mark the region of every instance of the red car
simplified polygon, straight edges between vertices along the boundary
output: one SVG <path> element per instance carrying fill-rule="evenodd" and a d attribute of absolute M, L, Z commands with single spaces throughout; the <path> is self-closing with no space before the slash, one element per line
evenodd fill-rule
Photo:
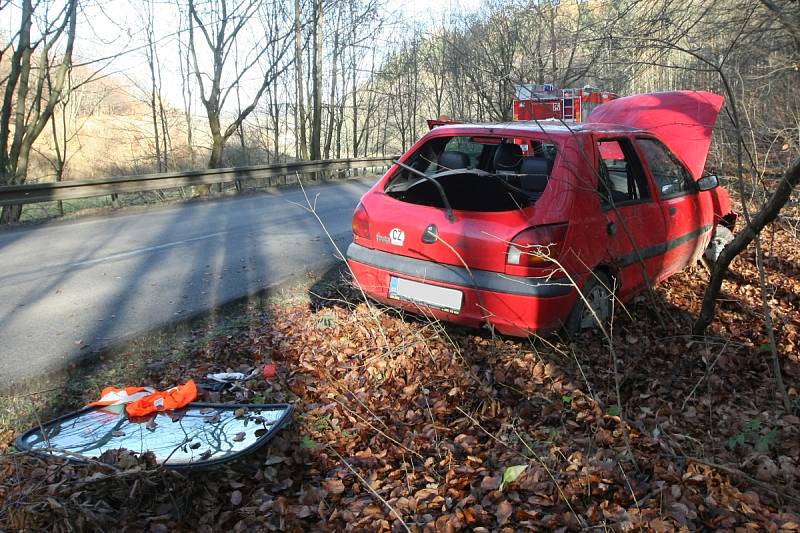
<path fill-rule="evenodd" d="M 353 240 L 346 257 L 357 282 L 370 297 L 386 304 L 469 326 L 492 325 L 498 332 L 521 336 L 565 328 L 570 334 L 609 319 L 613 289 L 622 302 L 708 254 L 713 258 L 730 238 L 735 219 L 727 193 L 719 187 L 716 175 L 702 176 L 713 128 L 724 99 L 712 93 L 681 91 L 624 97 L 598 107 L 584 124 L 567 125 L 559 121 L 439 125 L 419 140 L 362 198 L 353 217 Z"/>

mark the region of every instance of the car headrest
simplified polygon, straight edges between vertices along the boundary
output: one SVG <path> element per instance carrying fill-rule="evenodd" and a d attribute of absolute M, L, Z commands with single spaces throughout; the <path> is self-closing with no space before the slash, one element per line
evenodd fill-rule
<path fill-rule="evenodd" d="M 494 171 L 516 171 L 523 157 L 521 148 L 518 144 L 503 142 L 497 146 L 494 157 Z"/>
<path fill-rule="evenodd" d="M 439 170 L 464 169 L 470 166 L 470 157 L 465 153 L 457 151 L 444 151 L 439 156 L 437 160 Z"/>
<path fill-rule="evenodd" d="M 530 157 L 523 159 L 518 172 L 520 176 L 520 187 L 526 191 L 537 192 L 543 192 L 547 186 L 550 169 L 550 161 L 542 157 Z"/>

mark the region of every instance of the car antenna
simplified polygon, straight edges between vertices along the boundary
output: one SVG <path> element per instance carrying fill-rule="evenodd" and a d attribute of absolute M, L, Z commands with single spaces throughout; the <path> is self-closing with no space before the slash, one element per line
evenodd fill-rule
<path fill-rule="evenodd" d="M 444 204 L 448 220 L 452 223 L 456 221 L 453 211 L 442 186 L 434 179 L 423 172 L 416 169 L 403 163 L 398 160 L 392 162 L 403 168 L 410 171 L 431 182 L 432 182 L 439 192 Z"/>

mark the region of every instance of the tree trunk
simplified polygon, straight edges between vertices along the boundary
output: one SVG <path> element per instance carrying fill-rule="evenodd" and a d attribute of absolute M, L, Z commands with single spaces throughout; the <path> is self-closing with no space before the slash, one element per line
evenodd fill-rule
<path fill-rule="evenodd" d="M 354 51 L 353 56 L 353 60 L 351 74 L 352 85 L 351 89 L 352 113 L 352 157 L 358 157 L 359 140 L 358 131 L 358 120 L 357 91 L 357 68 L 358 64 Z"/>
<path fill-rule="evenodd" d="M 303 88 L 304 84 L 303 69 L 303 53 L 302 38 L 301 15 L 301 7 L 300 0 L 295 0 L 295 55 L 296 77 L 296 87 L 297 109 L 296 126 L 299 130 L 299 144 L 296 156 L 299 159 L 304 160 L 308 159 L 308 150 L 306 134 L 306 121 L 305 98 Z"/>
<path fill-rule="evenodd" d="M 20 205 L 12 205 L 10 206 L 4 206 L 2 212 L 0 215 L 0 225 L 4 224 L 15 223 L 19 221 L 21 216 L 22 206 Z"/>
<path fill-rule="evenodd" d="M 222 168 L 222 162 L 225 140 L 220 134 L 216 134 L 212 136 L 212 147 L 209 159 L 208 166 L 209 169 Z"/>
<path fill-rule="evenodd" d="M 193 143 L 192 99 L 192 93 L 190 51 L 188 46 L 186 47 L 185 56 L 182 52 L 182 39 L 178 39 L 179 64 L 181 72 L 182 97 L 184 106 L 184 116 L 187 130 L 186 135 L 186 140 L 189 156 L 190 168 L 194 169 L 196 164 L 196 158 Z"/>
<path fill-rule="evenodd" d="M 156 172 L 162 172 L 162 162 L 161 145 L 159 131 L 159 126 L 156 95 L 155 68 L 153 64 L 152 55 L 152 48 L 148 58 L 151 75 L 151 94 L 150 103 L 154 137 L 156 164 Z"/>
<path fill-rule="evenodd" d="M 72 54 L 76 31 L 77 0 L 71 0 L 64 11 L 64 18 L 60 26 L 52 24 L 43 29 L 51 36 L 48 42 L 39 42 L 40 56 L 35 68 L 35 83 L 30 84 L 32 46 L 30 38 L 34 8 L 30 0 L 23 0 L 17 45 L 10 59 L 9 73 L 5 80 L 4 98 L 0 115 L 0 184 L 23 184 L 27 177 L 30 151 L 36 140 L 51 119 L 55 107 L 61 100 L 67 74 L 72 66 Z M 50 51 L 65 31 L 67 40 L 61 60 L 51 83 L 43 83 L 50 74 Z M 5 206 L 0 215 L 0 223 L 18 222 L 23 206 Z M 8 146 L 12 117 L 14 118 L 12 144 Z M 46 84 L 50 93 L 44 94 L 43 89 Z M 28 98 L 32 86 L 34 91 Z M 16 101 L 13 95 L 16 90 Z"/>
<path fill-rule="evenodd" d="M 310 156 L 312 160 L 318 160 L 321 156 L 322 101 L 322 66 L 323 44 L 323 4 L 322 0 L 314 0 L 314 14 L 313 18 L 314 22 L 313 47 L 313 71 L 312 90 L 313 96 L 311 152 Z"/>
<path fill-rule="evenodd" d="M 331 148 L 336 117 L 336 96 L 338 76 L 338 72 L 339 38 L 339 24 L 341 13 L 337 14 L 336 26 L 334 32 L 334 37 L 331 58 L 330 85 L 328 104 L 328 123 L 325 136 L 324 153 L 324 158 L 329 160 L 331 152 Z"/>
<path fill-rule="evenodd" d="M 273 101 L 271 104 L 273 111 L 272 120 L 273 118 L 272 127 L 274 132 L 273 139 L 273 149 L 275 162 L 279 162 L 281 160 L 280 155 L 280 104 L 277 99 L 277 95 L 275 93 Z"/>
<path fill-rule="evenodd" d="M 769 199 L 750 221 L 722 251 L 718 259 L 713 266 L 709 283 L 704 293 L 701 311 L 693 327 L 693 334 L 698 335 L 704 335 L 707 328 L 713 320 L 717 301 L 721 290 L 722 282 L 730 264 L 754 239 L 761 230 L 767 225 L 776 219 L 780 211 L 790 198 L 793 191 L 800 181 L 800 157 L 789 166 L 775 191 Z"/>

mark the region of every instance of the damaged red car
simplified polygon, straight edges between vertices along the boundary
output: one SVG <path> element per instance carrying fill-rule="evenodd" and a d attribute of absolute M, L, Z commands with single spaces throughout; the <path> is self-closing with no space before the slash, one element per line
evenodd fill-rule
<path fill-rule="evenodd" d="M 735 218 L 729 198 L 714 175 L 703 175 L 713 127 L 723 103 L 723 97 L 707 92 L 679 91 L 623 97 L 597 107 L 585 123 L 572 125 L 556 121 L 439 125 L 425 135 L 363 196 L 353 216 L 353 239 L 346 256 L 355 279 L 368 296 L 391 306 L 469 326 L 490 326 L 501 333 L 520 336 L 546 333 L 563 327 L 571 334 L 610 318 L 613 294 L 623 302 L 707 255 L 712 261 L 732 235 Z"/>

